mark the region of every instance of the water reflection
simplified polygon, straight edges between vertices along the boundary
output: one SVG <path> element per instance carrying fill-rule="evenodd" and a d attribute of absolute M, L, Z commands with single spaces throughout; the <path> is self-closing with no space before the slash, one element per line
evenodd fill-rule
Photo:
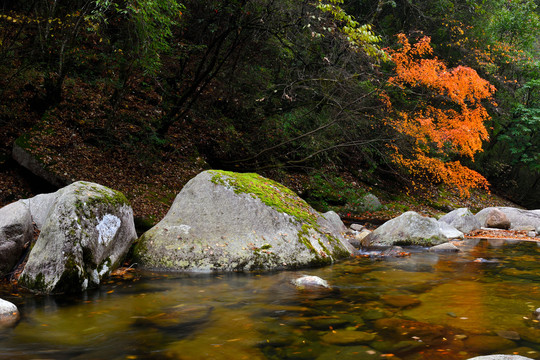
<path fill-rule="evenodd" d="M 18 305 L 23 317 L 16 328 L 0 330 L 0 358 L 21 359 L 316 359 L 465 359 L 479 354 L 500 353 L 515 353 L 535 359 L 540 357 L 540 325 L 531 313 L 540 306 L 539 265 L 540 249 L 536 243 L 484 241 L 463 242 L 458 254 L 437 254 L 416 250 L 409 257 L 380 260 L 364 258 L 352 259 L 326 268 L 263 274 L 165 274 L 141 273 L 132 281 L 111 283 L 76 297 L 16 295 L 9 289 L 2 289 L 0 296 Z M 290 281 L 303 274 L 320 276 L 332 285 L 332 290 L 297 290 Z"/>

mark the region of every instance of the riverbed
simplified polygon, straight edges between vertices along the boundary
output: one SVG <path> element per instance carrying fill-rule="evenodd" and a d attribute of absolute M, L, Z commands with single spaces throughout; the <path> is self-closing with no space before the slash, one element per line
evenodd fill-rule
<path fill-rule="evenodd" d="M 537 243 L 495 240 L 466 240 L 459 245 L 461 252 L 438 254 L 420 248 L 408 249 L 411 255 L 400 257 L 358 256 L 325 268 L 267 273 L 243 273 L 221 274 L 131 272 L 127 279 L 112 279 L 99 289 L 72 296 L 38 296 L 9 287 L 0 288 L 0 297 L 17 304 L 23 317 L 15 328 L 0 330 L 0 359 L 341 359 L 466 359 L 480 354 L 509 353 L 540 359 L 540 323 L 532 313 L 540 304 L 540 248 Z M 331 289 L 297 289 L 290 281 L 302 275 L 316 275 L 330 283 Z"/>

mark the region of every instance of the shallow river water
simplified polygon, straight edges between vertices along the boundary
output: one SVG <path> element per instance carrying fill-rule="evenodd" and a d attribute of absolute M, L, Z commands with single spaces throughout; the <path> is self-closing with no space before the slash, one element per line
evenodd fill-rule
<path fill-rule="evenodd" d="M 479 354 L 508 353 L 540 359 L 540 324 L 532 314 L 540 305 L 540 248 L 535 242 L 469 241 L 464 243 L 459 254 L 437 254 L 416 250 L 409 256 L 398 258 L 353 258 L 326 268 L 258 274 L 182 274 L 136 273 L 133 280 L 112 281 L 98 289 L 75 297 L 34 295 L 14 292 L 13 288 L 0 288 L 0 297 L 17 304 L 23 317 L 15 328 L 0 330 L 0 359 L 361 359 L 467 359 Z M 332 290 L 299 290 L 290 281 L 304 274 L 321 276 L 332 286 Z"/>

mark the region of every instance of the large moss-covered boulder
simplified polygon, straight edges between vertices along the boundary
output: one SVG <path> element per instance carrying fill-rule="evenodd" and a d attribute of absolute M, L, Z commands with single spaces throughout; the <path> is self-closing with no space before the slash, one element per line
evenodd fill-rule
<path fill-rule="evenodd" d="M 29 209 L 24 203 L 19 201 L 0 208 L 0 276 L 6 275 L 18 262 L 22 254 L 25 245 L 29 243 L 32 239 L 33 231 L 32 221 Z"/>
<path fill-rule="evenodd" d="M 247 174 L 210 170 L 201 173 L 188 182 L 176 198 L 169 212 L 159 223 L 140 238 L 134 252 L 138 264 L 146 268 L 158 270 L 222 271 L 261 270 L 295 268 L 328 264 L 338 259 L 350 256 L 353 249 L 331 223 L 288 188 L 256 174 Z"/>
<path fill-rule="evenodd" d="M 431 246 L 441 244 L 449 240 L 438 221 L 432 218 L 422 216 L 414 211 L 410 211 L 386 222 L 362 240 L 362 246 L 367 247 L 387 247 L 397 245 L 410 245 Z"/>
<path fill-rule="evenodd" d="M 32 290 L 45 293 L 77 292 L 96 286 L 118 265 L 136 238 L 132 209 L 124 195 L 116 191 L 94 183 L 84 182 L 76 182 L 58 191 L 56 200 L 44 223 L 39 237 L 31 252 L 27 263 L 19 280 L 20 284 Z"/>

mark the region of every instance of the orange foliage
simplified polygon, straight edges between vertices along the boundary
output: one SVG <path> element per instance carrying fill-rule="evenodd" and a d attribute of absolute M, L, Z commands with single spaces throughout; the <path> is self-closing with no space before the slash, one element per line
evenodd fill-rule
<path fill-rule="evenodd" d="M 460 66 L 450 69 L 441 61 L 436 58 L 427 59 L 422 57 L 433 54 L 429 37 L 424 37 L 412 46 L 404 34 L 399 34 L 398 38 L 401 45 L 401 49 L 389 51 L 396 66 L 395 75 L 389 79 L 389 84 L 405 90 L 411 89 L 414 97 L 414 109 L 394 112 L 390 98 L 386 93 L 380 97 L 390 110 L 390 115 L 386 122 L 405 137 L 408 146 L 393 146 L 393 161 L 406 169 L 415 177 L 430 181 L 447 183 L 458 187 L 462 194 L 468 195 L 468 190 L 473 187 L 487 188 L 488 183 L 484 177 L 456 161 L 449 161 L 453 157 L 467 157 L 474 160 L 474 154 L 482 150 L 482 142 L 489 139 L 484 123 L 490 118 L 481 101 L 491 99 L 495 89 L 489 82 L 483 79 L 471 68 Z"/>

